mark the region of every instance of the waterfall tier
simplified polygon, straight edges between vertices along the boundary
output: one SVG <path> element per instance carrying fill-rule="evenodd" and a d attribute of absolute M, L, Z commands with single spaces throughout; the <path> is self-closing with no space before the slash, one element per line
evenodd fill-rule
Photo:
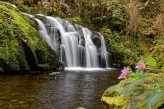
<path fill-rule="evenodd" d="M 31 15 L 24 13 L 24 14 L 34 18 L 37 21 L 38 25 L 38 31 L 41 37 L 47 41 L 47 42 L 52 48 L 54 50 L 59 54 L 60 60 L 66 67 L 73 68 L 79 67 L 92 68 L 101 68 L 101 67 L 105 68 L 109 68 L 110 66 L 110 53 L 107 51 L 104 38 L 102 34 L 98 32 L 94 32 L 86 28 L 76 24 L 74 24 L 66 20 L 61 19 L 57 17 L 55 18 L 50 16 L 44 16 L 45 17 L 46 17 L 46 22 L 45 24 L 40 20 Z M 37 14 L 42 17 L 44 15 Z"/>

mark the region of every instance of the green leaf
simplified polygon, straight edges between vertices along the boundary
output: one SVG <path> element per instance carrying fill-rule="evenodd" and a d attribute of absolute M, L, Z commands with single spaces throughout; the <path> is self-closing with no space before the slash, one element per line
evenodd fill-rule
<path fill-rule="evenodd" d="M 150 57 L 147 57 L 147 61 L 151 67 L 152 65 L 154 68 L 157 64 L 154 58 Z"/>
<path fill-rule="evenodd" d="M 164 70 L 164 63 L 162 66 L 162 70 Z"/>
<path fill-rule="evenodd" d="M 136 74 L 134 73 L 132 73 L 128 76 L 131 78 L 136 78 Z"/>
<path fill-rule="evenodd" d="M 143 70 L 138 70 L 137 73 L 133 73 L 129 75 L 130 78 L 139 79 L 143 78 L 147 76 L 147 72 L 146 74 Z"/>
<path fill-rule="evenodd" d="M 143 82 L 144 82 L 145 78 L 139 78 L 130 85 L 133 85 L 139 84 Z"/>
<path fill-rule="evenodd" d="M 148 109 L 150 109 L 150 108 L 155 106 L 163 96 L 164 95 L 163 92 L 164 94 L 163 90 L 154 90 L 156 91 L 152 91 L 152 92 L 148 94 L 146 101 L 146 105 Z"/>
<path fill-rule="evenodd" d="M 133 96 L 137 95 L 141 93 L 143 93 L 144 89 L 144 87 L 139 86 L 137 87 L 129 87 L 122 91 L 119 91 L 119 94 L 123 96 Z"/>

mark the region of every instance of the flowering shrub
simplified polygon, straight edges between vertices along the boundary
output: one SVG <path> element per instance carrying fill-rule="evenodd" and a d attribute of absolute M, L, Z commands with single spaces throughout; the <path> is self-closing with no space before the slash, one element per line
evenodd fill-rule
<path fill-rule="evenodd" d="M 156 65 L 156 61 L 151 57 L 147 57 L 147 63 L 146 63 L 142 60 L 140 60 L 137 64 L 135 68 L 136 68 L 135 72 L 132 73 L 132 71 L 130 67 L 124 67 L 122 71 L 121 69 L 121 73 L 119 77 L 117 78 L 120 79 L 126 79 L 128 76 L 133 77 L 138 77 L 136 78 L 141 77 L 143 77 L 146 73 L 146 71 L 150 70 L 149 71 L 154 69 L 154 68 Z"/>
<path fill-rule="evenodd" d="M 136 66 L 136 69 L 140 69 L 144 70 L 146 67 L 145 62 L 144 64 L 144 60 L 143 62 L 142 60 L 138 62 Z"/>
<path fill-rule="evenodd" d="M 144 109 L 157 109 L 157 107 L 161 107 L 158 109 L 162 109 L 160 108 L 163 107 L 164 101 L 164 74 L 161 72 L 163 68 L 159 69 L 156 68 L 157 64 L 155 60 L 151 57 L 147 57 L 146 61 L 140 60 L 135 67 L 135 71 L 134 69 L 133 73 L 130 67 L 124 67 L 118 79 L 125 79 L 122 81 L 117 85 L 109 88 L 108 91 L 109 93 L 111 90 L 112 94 L 114 89 L 117 93 L 117 95 L 110 98 L 116 99 L 118 97 L 122 98 L 126 97 L 130 99 L 130 101 L 125 102 L 124 106 L 125 105 L 127 105 L 127 107 L 125 109 L 129 106 L 125 103 L 130 103 L 131 109 L 138 107 L 138 109 L 142 107 L 144 107 Z M 152 74 L 158 72 L 160 74 Z M 110 102 L 109 99 L 108 102 Z M 122 107 L 121 109 L 123 109 Z M 112 104 L 112 101 L 111 102 Z"/>
<path fill-rule="evenodd" d="M 119 79 L 126 79 L 128 75 L 132 73 L 132 71 L 130 67 L 124 67 L 124 69 L 120 72 L 122 72 L 118 78 Z"/>

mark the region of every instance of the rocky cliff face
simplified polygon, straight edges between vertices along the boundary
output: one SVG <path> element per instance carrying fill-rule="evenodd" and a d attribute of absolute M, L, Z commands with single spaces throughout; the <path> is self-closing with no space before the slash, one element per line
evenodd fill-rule
<path fill-rule="evenodd" d="M 25 71 L 52 70 L 57 70 L 62 64 L 59 62 L 58 57 L 56 54 L 48 45 L 38 34 L 37 29 L 37 27 L 34 20 L 29 18 L 25 16 L 16 8 L 8 4 L 3 4 L 5 3 L 0 2 L 0 72 L 19 71 Z"/>

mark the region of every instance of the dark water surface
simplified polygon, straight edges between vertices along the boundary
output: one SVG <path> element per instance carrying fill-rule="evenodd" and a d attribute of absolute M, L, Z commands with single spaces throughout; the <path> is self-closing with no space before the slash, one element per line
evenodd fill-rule
<path fill-rule="evenodd" d="M 120 74 L 114 71 L 102 72 L 75 72 L 69 71 L 65 72 L 60 75 L 53 76 L 46 74 L 40 74 L 18 75 L 10 75 L 0 76 L 0 109 L 75 109 L 78 107 L 84 107 L 88 109 L 103 109 L 100 100 L 102 95 L 106 88 L 118 82 L 117 77 Z"/>

